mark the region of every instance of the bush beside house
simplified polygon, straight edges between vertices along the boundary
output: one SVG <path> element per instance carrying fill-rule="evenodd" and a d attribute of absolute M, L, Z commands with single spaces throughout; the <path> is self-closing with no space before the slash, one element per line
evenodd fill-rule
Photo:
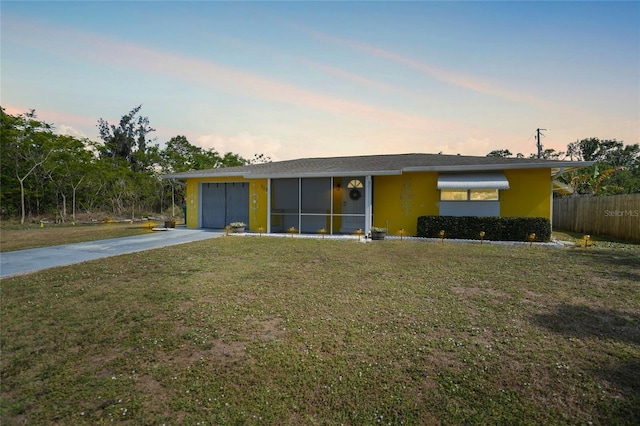
<path fill-rule="evenodd" d="M 512 241 L 528 241 L 531 234 L 535 233 L 535 241 L 549 241 L 551 237 L 551 224 L 548 219 L 539 217 L 485 217 L 463 216 L 419 216 L 417 226 L 417 236 L 427 238 L 440 238 L 439 234 L 441 230 L 445 230 L 445 238 L 458 239 L 480 239 L 480 232 L 485 231 L 484 239 L 489 240 Z"/>

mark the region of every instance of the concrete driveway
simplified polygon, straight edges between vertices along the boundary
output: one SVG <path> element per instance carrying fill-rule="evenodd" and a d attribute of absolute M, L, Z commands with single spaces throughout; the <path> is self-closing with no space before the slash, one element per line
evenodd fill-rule
<path fill-rule="evenodd" d="M 153 249 L 173 245 L 213 238 L 224 235 L 224 231 L 178 228 L 162 231 L 158 231 L 151 234 L 62 245 L 0 253 L 0 278 L 33 272 L 50 268 L 79 263 L 90 260 Z"/>

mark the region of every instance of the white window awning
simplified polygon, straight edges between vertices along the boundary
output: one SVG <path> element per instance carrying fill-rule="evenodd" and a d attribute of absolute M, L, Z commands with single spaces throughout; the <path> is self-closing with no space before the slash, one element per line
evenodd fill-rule
<path fill-rule="evenodd" d="M 438 189 L 460 189 L 464 190 L 473 189 L 498 189 L 500 190 L 509 189 L 509 183 L 503 173 L 476 173 L 468 174 L 439 174 L 437 186 Z"/>

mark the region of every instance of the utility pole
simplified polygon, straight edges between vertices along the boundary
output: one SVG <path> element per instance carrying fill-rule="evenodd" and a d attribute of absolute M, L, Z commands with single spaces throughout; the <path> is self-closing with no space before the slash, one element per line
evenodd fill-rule
<path fill-rule="evenodd" d="M 542 149 L 543 147 L 540 141 L 541 136 L 545 136 L 541 134 L 541 131 L 545 131 L 548 129 L 542 129 L 538 128 L 536 131 L 537 137 L 537 158 L 541 158 L 542 154 Z"/>

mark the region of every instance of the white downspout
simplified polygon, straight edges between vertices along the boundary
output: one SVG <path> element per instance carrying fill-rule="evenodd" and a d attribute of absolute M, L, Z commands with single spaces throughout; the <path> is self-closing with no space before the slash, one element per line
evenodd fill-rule
<path fill-rule="evenodd" d="M 553 231 L 553 221 L 554 201 L 554 180 L 553 175 L 551 180 L 550 197 L 550 223 L 551 231 Z"/>
<path fill-rule="evenodd" d="M 372 208 L 372 177 L 373 176 L 369 175 L 365 177 L 365 233 L 369 233 L 372 225 L 372 217 L 373 213 Z"/>
<path fill-rule="evenodd" d="M 267 182 L 267 227 L 266 231 L 268 234 L 271 233 L 271 185 L 272 179 L 268 177 Z"/>

